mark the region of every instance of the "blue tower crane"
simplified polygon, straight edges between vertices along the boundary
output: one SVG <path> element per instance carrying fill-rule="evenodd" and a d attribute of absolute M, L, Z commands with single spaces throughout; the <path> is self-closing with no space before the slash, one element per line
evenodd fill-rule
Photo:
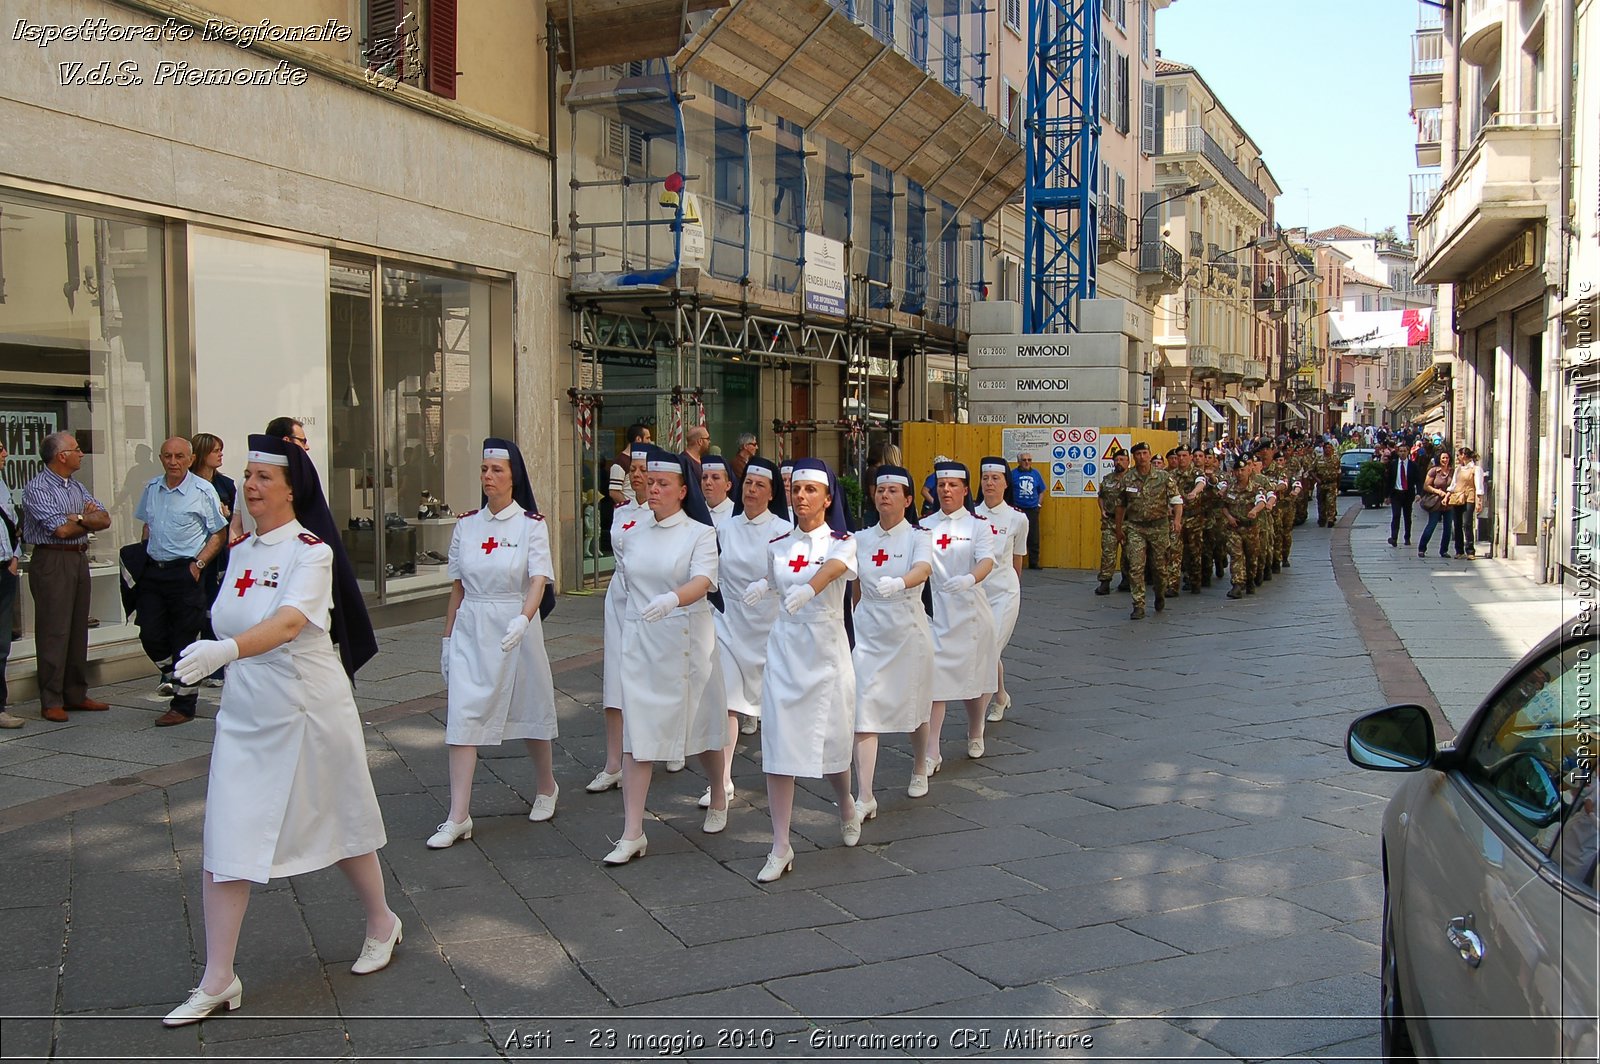
<path fill-rule="evenodd" d="M 1027 136 L 1025 198 L 1024 331 L 1043 333 L 1075 330 L 1074 301 L 1095 297 L 1098 244 L 1100 25 L 1103 0 L 1029 0 L 1029 65 L 1027 77 Z"/>

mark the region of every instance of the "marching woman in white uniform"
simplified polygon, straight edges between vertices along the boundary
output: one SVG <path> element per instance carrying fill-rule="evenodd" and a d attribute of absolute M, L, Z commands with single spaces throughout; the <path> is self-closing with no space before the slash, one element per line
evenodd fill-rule
<path fill-rule="evenodd" d="M 927 775 L 937 772 L 942 762 L 938 747 L 947 702 L 965 702 L 968 720 L 968 757 L 977 758 L 983 756 L 985 709 L 996 682 L 997 654 L 993 613 L 981 584 L 994 568 L 994 538 L 988 521 L 976 518 L 969 510 L 968 471 L 960 462 L 946 461 L 935 465 L 936 495 L 940 512 L 924 520 L 932 538 L 933 637 L 935 645 Z"/>
<path fill-rule="evenodd" d="M 992 532 L 995 568 L 981 584 L 990 604 L 995 626 L 997 671 L 995 693 L 987 711 L 986 720 L 993 723 L 1002 720 L 1012 700 L 1005 686 L 1002 656 L 1012 636 L 1020 610 L 1020 573 L 1028 558 L 1029 518 L 1009 504 L 1009 467 L 1004 457 L 984 457 L 980 463 L 980 487 L 983 501 L 974 509 L 975 516 L 989 520 Z"/>
<path fill-rule="evenodd" d="M 614 567 L 604 600 L 603 705 L 606 746 L 605 765 L 585 787 L 589 793 L 599 793 L 620 786 L 622 777 L 623 728 L 622 675 L 624 667 L 624 632 L 628 601 L 625 573 L 627 552 L 634 535 L 650 520 L 650 510 L 644 505 L 647 444 L 636 444 L 630 453 L 629 488 L 624 502 L 614 508 L 611 532 Z"/>
<path fill-rule="evenodd" d="M 792 528 L 780 494 L 777 466 L 767 459 L 755 455 L 745 469 L 740 510 L 716 529 L 720 548 L 719 580 L 724 592 L 724 611 L 715 615 L 718 657 L 727 709 L 727 729 L 724 750 L 724 791 L 732 797 L 732 761 L 742 719 L 759 719 L 768 637 L 780 607 L 774 596 L 762 596 L 752 605 L 745 605 L 743 592 L 769 574 L 769 543 Z M 702 808 L 710 807 L 710 786 L 699 802 Z"/>
<path fill-rule="evenodd" d="M 792 868 L 794 856 L 789 837 L 796 777 L 827 778 L 834 787 L 841 816 L 841 835 L 846 846 L 858 844 L 862 821 L 849 787 L 855 700 L 855 680 L 844 623 L 846 582 L 857 575 L 856 542 L 847 530 L 842 493 L 832 472 L 820 459 L 804 458 L 795 461 L 791 482 L 795 527 L 769 544 L 769 573 L 743 593 L 749 606 L 774 593 L 781 604 L 768 640 L 762 690 L 763 754 L 774 843 L 757 881 L 770 883 Z"/>
<path fill-rule="evenodd" d="M 203 843 L 202 884 L 206 948 L 206 972 L 187 1000 L 164 1018 L 168 1027 L 198 1022 L 219 1008 L 237 1009 L 243 996 L 233 959 L 252 884 L 338 865 L 350 880 L 366 912 L 365 943 L 351 972 L 365 975 L 388 965 L 402 925 L 387 903 L 377 851 L 387 840 L 367 764 L 364 738 L 350 678 L 376 651 L 376 642 L 354 577 L 310 459 L 295 445 L 274 437 L 252 435 L 241 495 L 255 523 L 255 534 L 235 540 L 221 592 L 212 612 L 215 640 L 199 640 L 185 649 L 174 669 L 181 681 L 190 685 L 227 666 L 210 765 Z"/>
<path fill-rule="evenodd" d="M 701 462 L 702 477 L 701 482 L 703 495 L 714 526 L 719 529 L 736 513 L 737 505 L 731 495 L 732 487 L 731 471 L 725 459 L 719 455 L 707 455 Z"/>
<path fill-rule="evenodd" d="M 913 482 L 907 469 L 883 464 L 876 472 L 873 496 L 879 522 L 855 535 L 860 578 L 856 583 L 854 618 L 855 644 L 852 655 L 857 687 L 855 727 L 856 808 L 864 821 L 878 814 L 873 788 L 880 733 L 908 733 L 912 734 L 913 776 L 912 798 L 927 794 L 926 776 L 920 776 L 925 759 L 931 696 L 932 638 L 920 591 L 932 572 L 930 536 L 912 520 Z"/>
<path fill-rule="evenodd" d="M 446 734 L 451 792 L 449 815 L 426 845 L 439 850 L 473 834 L 470 802 L 479 746 L 497 746 L 506 739 L 523 739 L 535 767 L 536 793 L 528 819 L 539 823 L 554 817 L 559 789 L 553 774 L 551 741 L 558 735 L 552 676 L 540 624 L 555 605 L 548 525 L 538 510 L 521 452 L 512 441 L 493 437 L 484 440 L 480 470 L 483 506 L 462 516 L 455 527 L 448 555 L 452 588 L 446 611 L 441 663 L 448 690 Z"/>
<path fill-rule="evenodd" d="M 624 634 L 628 660 L 622 676 L 624 715 L 623 792 L 625 821 L 623 835 L 603 861 L 619 865 L 646 853 L 643 819 L 654 762 L 680 761 L 697 753 L 709 781 L 723 781 L 724 702 L 720 690 L 707 694 L 707 684 L 722 685 L 714 663 L 715 635 L 711 612 L 719 575 L 717 539 L 696 480 L 682 457 L 652 446 L 646 462 L 647 503 L 653 515 L 630 543 L 627 567 L 629 608 Z M 726 796 L 715 786 L 702 830 L 715 834 L 726 826 Z"/>

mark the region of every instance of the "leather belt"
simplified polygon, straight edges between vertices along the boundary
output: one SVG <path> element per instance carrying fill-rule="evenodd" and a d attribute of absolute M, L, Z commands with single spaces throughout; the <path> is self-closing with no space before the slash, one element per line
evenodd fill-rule
<path fill-rule="evenodd" d="M 186 567 L 197 560 L 193 558 L 178 558 L 180 559 L 162 560 L 149 559 L 148 564 L 159 570 L 164 570 L 182 567 Z"/>
<path fill-rule="evenodd" d="M 65 551 L 79 553 L 87 553 L 89 549 L 88 544 L 69 544 L 42 543 L 33 545 L 35 550 L 52 550 Z"/>

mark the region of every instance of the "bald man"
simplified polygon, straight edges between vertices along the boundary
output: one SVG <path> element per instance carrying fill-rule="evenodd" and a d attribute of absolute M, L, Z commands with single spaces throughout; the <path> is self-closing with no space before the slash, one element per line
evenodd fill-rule
<path fill-rule="evenodd" d="M 180 684 L 171 673 L 172 664 L 184 648 L 199 637 L 207 606 L 202 586 L 202 570 L 224 548 L 226 524 L 220 500 L 211 484 L 189 471 L 193 451 L 187 438 L 173 437 L 163 442 L 159 456 L 164 472 L 146 485 L 134 516 L 144 523 L 143 534 L 148 559 L 137 585 L 137 617 L 143 649 L 163 673 L 159 691 L 172 697 L 170 708 L 155 724 L 164 728 L 193 720 L 199 689 Z"/>

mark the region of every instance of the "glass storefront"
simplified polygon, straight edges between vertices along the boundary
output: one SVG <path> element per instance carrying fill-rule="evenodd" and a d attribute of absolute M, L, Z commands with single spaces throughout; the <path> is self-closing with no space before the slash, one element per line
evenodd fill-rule
<path fill-rule="evenodd" d="M 74 212 L 19 199 L 0 198 L 0 426 L 11 454 L 2 475 L 20 514 L 22 487 L 43 468 L 39 447 L 48 433 L 73 431 L 85 456 L 76 478 L 110 510 L 112 527 L 91 539 L 91 648 L 137 636 L 122 620 L 117 545 L 139 538 L 141 525 L 132 516 L 144 483 L 161 472 L 156 456 L 168 423 L 164 320 L 165 280 L 162 226 L 156 222 L 78 210 Z M 4 619 L 22 633 L 12 650 L 12 661 L 34 656 L 33 604 L 24 578 L 15 617 Z"/>

